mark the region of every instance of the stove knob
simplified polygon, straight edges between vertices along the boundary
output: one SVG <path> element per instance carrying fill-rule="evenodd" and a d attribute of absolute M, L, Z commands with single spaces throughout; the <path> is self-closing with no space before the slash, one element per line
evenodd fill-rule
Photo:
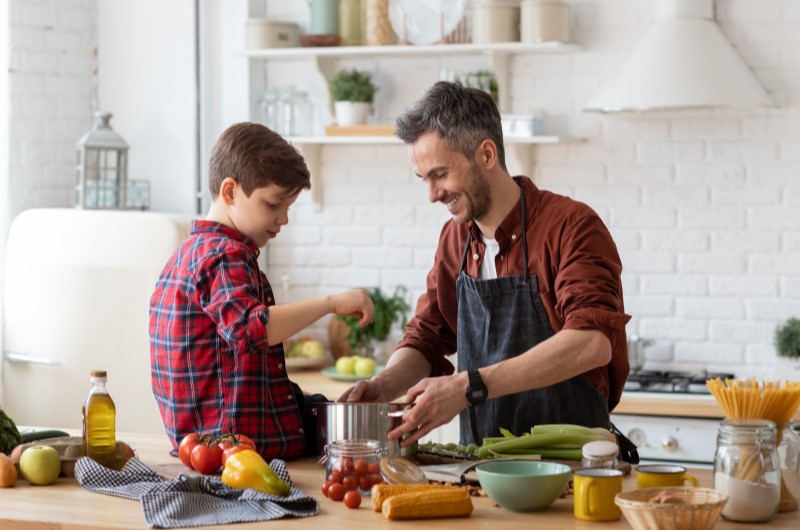
<path fill-rule="evenodd" d="M 642 429 L 638 428 L 634 428 L 629 431 L 627 435 L 628 439 L 632 442 L 639 448 L 643 448 L 648 447 L 645 433 Z"/>
<path fill-rule="evenodd" d="M 664 450 L 670 452 L 677 450 L 679 445 L 677 440 L 673 437 L 667 437 L 662 440 L 661 445 Z"/>

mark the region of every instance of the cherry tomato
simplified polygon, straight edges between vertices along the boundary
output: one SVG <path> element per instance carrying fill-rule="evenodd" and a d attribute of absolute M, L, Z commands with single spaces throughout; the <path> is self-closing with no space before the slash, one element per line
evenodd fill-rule
<path fill-rule="evenodd" d="M 369 474 L 368 477 L 369 478 L 372 485 L 379 484 L 384 481 L 383 480 L 382 476 L 378 473 L 374 474 Z"/>
<path fill-rule="evenodd" d="M 332 500 L 336 501 L 340 501 L 344 498 L 345 494 L 345 490 L 342 484 L 334 483 L 329 486 L 328 491 L 328 497 Z"/>
<path fill-rule="evenodd" d="M 372 480 L 370 476 L 360 476 L 358 484 L 358 488 L 363 491 L 365 491 L 370 490 L 373 484 Z"/>
<path fill-rule="evenodd" d="M 380 473 L 380 464 L 378 463 L 369 463 L 368 466 L 368 474 L 372 475 L 376 474 L 379 475 Z"/>
<path fill-rule="evenodd" d="M 344 503 L 348 508 L 355 509 L 359 507 L 361 503 L 361 495 L 357 492 L 353 491 L 349 491 L 343 496 Z"/>
<path fill-rule="evenodd" d="M 216 443 L 208 444 L 199 444 L 191 451 L 191 459 L 192 467 L 197 471 L 203 474 L 210 474 L 215 472 L 221 467 L 222 452 Z"/>
<path fill-rule="evenodd" d="M 357 459 L 354 464 L 354 470 L 357 475 L 362 476 L 368 474 L 369 465 L 367 461 L 363 459 Z"/>
<path fill-rule="evenodd" d="M 328 495 L 328 491 L 331 485 L 335 483 L 328 481 L 322 487 L 322 491 L 323 495 L 327 497 Z"/>
<path fill-rule="evenodd" d="M 185 436 L 180 443 L 179 448 L 179 458 L 183 464 L 192 469 L 191 456 L 192 451 L 198 444 L 202 436 L 200 433 L 192 433 Z"/>
<path fill-rule="evenodd" d="M 343 486 L 346 491 L 350 491 L 355 490 L 358 486 L 358 481 L 355 475 L 349 475 L 344 477 L 342 483 Z"/>
<path fill-rule="evenodd" d="M 343 476 L 341 472 L 337 470 L 333 470 L 330 474 L 327 479 L 328 481 L 341 484 L 343 479 Z"/>

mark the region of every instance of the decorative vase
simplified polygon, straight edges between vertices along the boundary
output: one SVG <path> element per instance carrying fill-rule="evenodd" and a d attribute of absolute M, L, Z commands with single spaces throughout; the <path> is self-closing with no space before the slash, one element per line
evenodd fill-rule
<path fill-rule="evenodd" d="M 339 101 L 335 101 L 335 108 L 336 118 L 338 126 L 343 126 L 362 125 L 367 123 L 367 118 L 371 110 L 371 103 L 363 102 Z"/>

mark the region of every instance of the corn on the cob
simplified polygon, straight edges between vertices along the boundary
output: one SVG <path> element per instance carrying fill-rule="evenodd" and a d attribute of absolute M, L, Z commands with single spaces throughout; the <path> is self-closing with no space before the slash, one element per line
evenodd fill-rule
<path fill-rule="evenodd" d="M 383 501 L 394 495 L 406 493 L 431 491 L 437 489 L 449 489 L 453 486 L 421 484 L 377 484 L 372 487 L 371 492 L 371 496 L 373 503 L 373 510 L 381 513 Z"/>
<path fill-rule="evenodd" d="M 437 490 L 419 491 L 394 495 L 385 500 L 382 505 L 382 513 L 389 520 L 456 517 L 467 517 L 472 513 L 473 507 L 471 500 L 467 491 L 459 488 L 443 488 Z"/>

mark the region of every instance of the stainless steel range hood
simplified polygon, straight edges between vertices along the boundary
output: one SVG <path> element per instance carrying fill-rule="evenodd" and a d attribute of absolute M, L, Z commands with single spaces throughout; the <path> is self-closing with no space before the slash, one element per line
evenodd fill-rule
<path fill-rule="evenodd" d="M 583 110 L 605 112 L 679 109 L 713 107 L 754 107 L 775 106 L 772 100 L 715 23 L 713 0 L 660 0 L 659 18 L 636 49 L 622 70 Z"/>

